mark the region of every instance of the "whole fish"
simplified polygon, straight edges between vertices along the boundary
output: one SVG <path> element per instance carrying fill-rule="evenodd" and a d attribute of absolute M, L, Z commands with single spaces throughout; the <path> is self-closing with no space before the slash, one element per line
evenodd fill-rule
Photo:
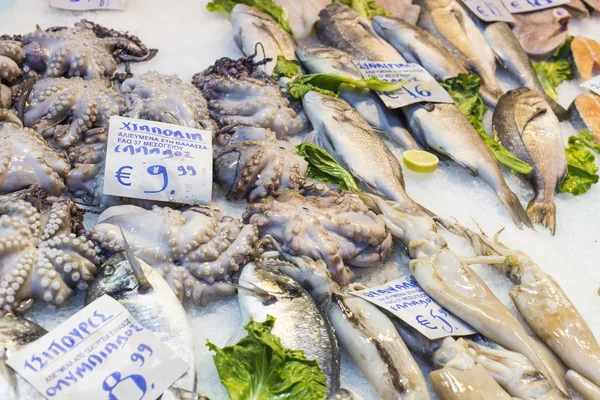
<path fill-rule="evenodd" d="M 188 365 L 187 373 L 174 384 L 174 388 L 192 392 L 196 392 L 196 371 L 195 340 L 191 324 L 183 307 L 168 283 L 163 279 L 159 272 L 134 256 L 125 245 L 127 253 L 119 252 L 112 256 L 102 265 L 98 274 L 91 283 L 85 297 L 85 305 L 106 294 L 111 296 L 127 309 L 139 323 L 158 337 Z"/>
<path fill-rule="evenodd" d="M 429 400 L 429 395 L 426 382 L 418 366 L 388 317 L 374 305 L 358 297 L 342 294 L 339 287 L 331 278 L 324 263 L 305 258 L 292 258 L 292 263 L 281 263 L 278 267 L 282 272 L 292 277 L 309 291 L 319 306 L 330 319 L 338 339 L 384 400 Z"/>
<path fill-rule="evenodd" d="M 504 67 L 517 79 L 521 86 L 527 87 L 535 91 L 546 100 L 559 120 L 565 120 L 569 117 L 567 111 L 561 106 L 547 95 L 532 65 L 529 57 L 508 24 L 504 22 L 485 22 L 473 15 L 472 18 Z"/>
<path fill-rule="evenodd" d="M 40 400 L 45 398 L 37 390 L 5 363 L 6 359 L 26 345 L 38 339 L 46 334 L 46 330 L 33 322 L 9 313 L 0 317 L 0 392 L 2 400 Z"/>
<path fill-rule="evenodd" d="M 319 11 L 329 4 L 330 4 L 330 0 L 304 0 L 300 1 L 294 0 L 275 0 L 273 1 L 283 8 L 287 13 L 288 22 L 296 40 L 300 40 L 307 39 L 313 31 L 314 24 L 319 20 Z"/>
<path fill-rule="evenodd" d="M 545 100 L 533 90 L 526 88 L 520 88 L 508 92 L 502 96 L 495 110 L 493 117 L 493 129 L 494 133 L 506 148 L 518 157 L 532 166 L 533 170 L 527 177 L 534 189 L 535 195 L 527 207 L 527 212 L 533 222 L 540 223 L 549 228 L 555 234 L 556 218 L 556 208 L 554 202 L 554 192 L 565 176 L 567 171 L 566 155 L 564 149 L 563 138 L 558 120 Z"/>
<path fill-rule="evenodd" d="M 231 16 L 231 20 L 234 32 L 234 40 L 244 55 L 249 56 L 256 54 L 261 57 L 264 50 L 264 57 L 272 59 L 263 65 L 259 66 L 267 75 L 271 75 L 276 64 L 278 56 L 283 56 L 289 60 L 296 59 L 295 54 L 295 43 L 293 38 L 289 33 L 282 29 L 276 21 L 271 16 L 245 4 L 238 4 L 232 9 Z M 259 57 L 256 61 L 262 61 Z"/>
<path fill-rule="evenodd" d="M 315 130 L 314 135 L 315 143 L 322 147 L 343 166 L 372 190 L 391 200 L 408 205 L 417 206 L 405 192 L 401 167 L 398 160 L 367 122 L 344 100 L 313 91 L 309 91 L 303 98 L 304 109 Z"/>
<path fill-rule="evenodd" d="M 396 18 L 378 15 L 373 18 L 373 26 L 376 32 L 396 49 L 408 62 L 420 64 L 424 68 L 437 80 L 443 80 L 455 77 L 459 74 L 464 73 L 468 73 L 465 63 L 456 57 L 438 40 L 428 32 L 416 26 Z"/>
<path fill-rule="evenodd" d="M 369 21 L 351 8 L 342 4 L 337 3 L 326 6 L 320 13 L 320 19 L 315 25 L 315 29 L 318 37 L 323 44 L 346 52 L 359 59 L 366 60 L 375 61 L 398 62 L 402 63 L 406 62 L 402 56 L 389 44 L 379 37 L 372 27 Z"/>
<path fill-rule="evenodd" d="M 520 228 L 524 225 L 532 227 L 530 219 L 516 196 L 507 185 L 494 157 L 472 125 L 457 107 L 452 104 L 414 104 L 402 108 L 412 130 L 413 135 L 421 144 L 447 156 L 468 170 L 474 175 L 478 175 L 494 190 L 509 212 L 515 224 Z"/>
<path fill-rule="evenodd" d="M 243 320 L 247 322 L 251 318 L 257 321 L 265 321 L 268 315 L 275 317 L 275 324 L 272 333 L 280 338 L 283 346 L 293 350 L 302 350 L 307 359 L 317 361 L 326 378 L 327 386 L 327 397 L 333 396 L 340 389 L 340 364 L 338 343 L 330 323 L 327 318 L 317 306 L 312 297 L 295 280 L 277 270 L 277 264 L 282 262 L 275 260 L 258 260 L 253 263 L 247 264 L 240 275 L 238 297 Z"/>
<path fill-rule="evenodd" d="M 340 93 L 341 97 L 346 101 L 372 126 L 380 130 L 393 141 L 405 149 L 419 149 L 420 147 L 404 126 L 398 114 L 386 107 L 377 94 L 371 91 L 359 91 L 341 88 Z M 297 46 L 296 53 L 303 65 L 311 73 L 328 73 L 343 74 L 358 80 L 363 78 L 359 71 L 353 63 L 350 54 L 334 48 L 323 46 L 308 47 L 304 46 Z"/>
<path fill-rule="evenodd" d="M 487 94 L 483 96 L 488 106 L 493 107 L 503 92 L 496 77 L 496 61 L 494 53 L 465 10 L 456 0 L 418 0 L 414 2 L 421 7 L 421 16 L 417 25 L 433 35 L 456 57 L 461 60 L 478 75 L 482 78 L 484 88 L 487 90 Z"/>

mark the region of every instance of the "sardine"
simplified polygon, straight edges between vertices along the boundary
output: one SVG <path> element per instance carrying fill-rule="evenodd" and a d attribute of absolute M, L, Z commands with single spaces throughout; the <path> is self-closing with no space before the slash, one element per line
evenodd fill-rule
<path fill-rule="evenodd" d="M 284 263 L 276 260 L 257 260 L 256 262 L 247 264 L 243 269 L 239 279 L 238 297 L 243 321 L 248 322 L 251 316 L 256 321 L 265 321 L 268 314 L 275 317 L 275 323 L 272 333 L 280 338 L 283 346 L 293 350 L 302 350 L 307 359 L 317 361 L 326 378 L 327 386 L 327 397 L 333 396 L 340 388 L 340 371 L 339 348 L 332 326 L 327 318 L 317 306 L 312 297 L 294 280 L 277 269 L 279 263 Z"/>
<path fill-rule="evenodd" d="M 420 143 L 436 151 L 449 157 L 468 170 L 474 175 L 478 175 L 494 190 L 509 212 L 515 224 L 520 228 L 524 225 L 532 227 L 530 219 L 516 196 L 507 185 L 495 159 L 471 124 L 458 108 L 452 104 L 428 104 L 424 105 L 415 104 L 401 108 L 406 116 L 414 136 Z"/>
<path fill-rule="evenodd" d="M 37 390 L 5 363 L 6 359 L 26 345 L 42 337 L 47 331 L 32 321 L 10 314 L 0 317 L 0 391 L 2 400 L 40 400 L 45 398 Z"/>
<path fill-rule="evenodd" d="M 344 100 L 313 91 L 309 91 L 303 98 L 304 109 L 315 130 L 315 141 L 329 153 L 343 166 L 372 190 L 390 199 L 400 203 L 414 205 L 413 201 L 406 193 L 400 163 L 385 144 L 377 135 L 371 126 Z"/>
<path fill-rule="evenodd" d="M 317 303 L 329 318 L 335 330 L 338 339 L 384 400 L 406 400 L 411 399 L 428 400 L 429 396 L 425 380 L 418 366 L 388 317 L 374 305 L 358 297 L 342 294 L 339 287 L 331 278 L 324 263 L 320 261 L 316 261 L 306 258 L 292 258 L 292 263 L 286 263 L 278 266 L 282 272 L 292 277 L 311 293 Z"/>
<path fill-rule="evenodd" d="M 569 108 L 571 122 L 575 128 L 580 130 L 587 129 L 594 135 L 597 142 L 600 143 L 600 97 L 595 94 L 589 93 L 578 95 Z"/>
<path fill-rule="evenodd" d="M 85 299 L 85 305 L 106 294 L 118 301 L 128 310 L 139 323 L 158 337 L 188 365 L 187 373 L 175 383 L 173 387 L 192 392 L 196 391 L 196 373 L 195 340 L 191 325 L 186 313 L 177 297 L 169 285 L 161 276 L 159 272 L 141 260 L 120 252 L 112 256 L 102 265 L 98 274 L 89 286 Z M 142 274 L 135 270 L 136 261 L 141 268 Z M 146 291 L 141 290 L 143 285 L 147 286 Z"/>
<path fill-rule="evenodd" d="M 564 120 L 569 117 L 565 109 L 547 95 L 537 75 L 527 54 L 507 23 L 503 22 L 484 22 L 475 16 L 471 16 L 473 20 L 477 25 L 503 66 L 515 77 L 522 86 L 527 87 L 535 91 L 546 100 L 559 120 Z"/>
<path fill-rule="evenodd" d="M 354 9 L 342 4 L 337 3 L 329 5 L 320 12 L 320 19 L 315 25 L 315 29 L 320 40 L 323 44 L 346 52 L 359 59 L 366 60 L 375 61 L 398 62 L 402 63 L 406 62 L 402 56 L 389 44 L 378 36 L 367 19 L 361 16 Z"/>
<path fill-rule="evenodd" d="M 534 170 L 526 176 L 535 190 L 535 195 L 527 207 L 527 212 L 532 221 L 547 226 L 554 235 L 556 224 L 556 208 L 554 202 L 554 193 L 557 187 L 563 180 L 567 172 L 567 165 L 563 142 L 563 138 L 558 120 L 545 100 L 533 90 L 526 88 L 520 88 L 508 92 L 502 96 L 494 112 L 493 119 L 493 128 L 494 134 L 502 143 L 505 147 L 519 158 L 532 166 Z"/>
<path fill-rule="evenodd" d="M 237 4 L 233 9 L 231 13 L 231 20 L 234 32 L 234 39 L 239 48 L 246 56 L 250 56 L 258 52 L 257 57 L 263 56 L 262 51 L 264 51 L 264 57 L 272 59 L 263 65 L 259 66 L 267 75 L 271 75 L 276 64 L 278 56 L 283 56 L 289 60 L 296 59 L 295 54 L 295 42 L 292 36 L 280 27 L 279 25 L 271 16 L 245 4 Z M 255 61 L 261 61 L 260 57 Z"/>
<path fill-rule="evenodd" d="M 489 92 L 483 97 L 489 107 L 493 107 L 495 102 L 503 93 L 495 74 L 496 70 L 496 61 L 494 53 L 463 7 L 456 0 L 417 0 L 416 2 L 421 8 L 421 16 L 417 25 L 433 35 L 457 58 L 461 60 L 482 79 L 484 88 Z"/>
<path fill-rule="evenodd" d="M 405 149 L 421 149 L 404 126 L 398 114 L 387 108 L 378 95 L 370 91 L 359 91 L 341 88 L 340 93 L 341 97 L 346 101 L 372 126 L 380 130 L 395 143 Z M 306 69 L 313 73 L 333 73 L 346 75 L 355 79 L 363 79 L 359 71 L 353 63 L 349 54 L 334 48 L 324 46 L 308 47 L 299 45 L 295 52 Z"/>
<path fill-rule="evenodd" d="M 429 72 L 432 76 L 438 80 L 444 80 L 450 78 L 455 77 L 459 74 L 468 72 L 465 63 L 461 60 L 455 57 L 443 44 L 427 31 L 396 18 L 381 16 L 375 16 L 373 19 L 373 26 L 376 32 L 396 49 L 408 62 L 419 64 Z"/>

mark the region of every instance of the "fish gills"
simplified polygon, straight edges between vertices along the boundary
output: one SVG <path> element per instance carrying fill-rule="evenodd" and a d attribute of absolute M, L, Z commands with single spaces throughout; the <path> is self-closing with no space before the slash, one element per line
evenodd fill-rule
<path fill-rule="evenodd" d="M 594 94 L 581 94 L 574 100 L 569 109 L 572 123 L 574 127 L 581 130 L 586 129 L 590 131 L 594 135 L 597 142 L 600 143 L 600 97 Z"/>
<path fill-rule="evenodd" d="M 518 157 L 532 166 L 533 170 L 527 177 L 534 189 L 535 195 L 527 207 L 527 212 L 533 222 L 540 223 L 550 229 L 554 235 L 556 227 L 556 208 L 554 202 L 554 192 L 563 180 L 567 171 L 567 166 L 562 134 L 558 120 L 544 99 L 533 90 L 524 87 L 507 92 L 500 100 L 493 116 L 493 132 L 506 148 Z"/>

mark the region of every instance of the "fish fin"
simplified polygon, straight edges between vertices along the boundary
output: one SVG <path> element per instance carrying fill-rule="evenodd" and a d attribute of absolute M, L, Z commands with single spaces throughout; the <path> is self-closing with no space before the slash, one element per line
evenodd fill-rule
<path fill-rule="evenodd" d="M 314 130 L 312 131 L 306 135 L 302 142 L 304 143 L 308 143 L 318 145 L 318 133 Z"/>
<path fill-rule="evenodd" d="M 565 121 L 569 119 L 569 115 L 568 111 L 564 108 L 557 102 L 545 95 L 545 99 L 556 116 L 559 120 L 560 121 Z"/>
<path fill-rule="evenodd" d="M 123 248 L 127 259 L 133 269 L 133 273 L 138 283 L 138 292 L 142 294 L 146 293 L 153 288 L 149 282 L 144 272 L 142 267 L 130 247 L 121 227 L 119 225 L 119 229 L 123 239 Z"/>
<path fill-rule="evenodd" d="M 527 213 L 521 204 L 519 200 L 516 195 L 512 192 L 508 186 L 504 186 L 499 190 L 498 195 L 500 199 L 508 210 L 511 216 L 513 221 L 519 229 L 522 229 L 523 224 L 530 228 L 535 230 L 531 221 Z"/>
<path fill-rule="evenodd" d="M 531 219 L 532 223 L 538 223 L 550 229 L 553 236 L 555 234 L 556 224 L 556 208 L 555 204 L 552 200 L 548 201 L 540 200 L 535 198 L 530 201 L 527 207 L 527 213 Z"/>
<path fill-rule="evenodd" d="M 508 69 L 508 68 L 506 64 L 501 58 L 498 53 L 494 51 L 494 56 L 499 65 L 501 65 L 504 69 Z"/>

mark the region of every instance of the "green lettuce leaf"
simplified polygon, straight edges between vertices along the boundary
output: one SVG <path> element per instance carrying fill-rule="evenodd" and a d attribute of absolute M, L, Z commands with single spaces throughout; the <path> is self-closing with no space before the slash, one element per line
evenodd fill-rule
<path fill-rule="evenodd" d="M 573 37 L 571 36 L 554 52 L 550 60 L 542 61 L 538 63 L 533 62 L 533 66 L 543 86 L 544 90 L 550 98 L 557 101 L 559 96 L 556 89 L 564 80 L 572 80 L 575 76 L 570 47 Z"/>
<path fill-rule="evenodd" d="M 345 75 L 326 73 L 318 73 L 300 76 L 287 84 L 288 93 L 293 97 L 297 99 L 302 98 L 309 90 L 316 90 L 322 93 L 337 97 L 341 87 L 359 90 L 365 89 L 369 89 L 380 92 L 392 92 L 401 89 L 405 81 L 395 82 L 386 82 L 374 77 L 366 79 L 354 79 Z"/>
<path fill-rule="evenodd" d="M 447 79 L 441 83 L 441 86 L 450 94 L 456 105 L 472 124 L 484 142 L 490 149 L 498 161 L 512 170 L 520 173 L 527 174 L 532 171 L 532 167 L 525 162 L 519 159 L 503 146 L 486 133 L 483 123 L 483 116 L 487 109 L 484 104 L 479 89 L 482 82 L 480 78 L 471 74 L 460 74 L 456 77 Z"/>
<path fill-rule="evenodd" d="M 389 16 L 390 14 L 380 5 L 374 0 L 333 0 L 332 4 L 333 3 L 337 3 L 344 4 L 352 8 L 364 17 L 368 18 L 370 20 L 377 15 L 384 15 Z"/>
<path fill-rule="evenodd" d="M 338 184 L 342 190 L 361 191 L 357 186 L 359 181 L 343 168 L 323 149 L 315 144 L 307 143 L 302 143 L 297 146 L 298 154 L 304 158 L 309 163 L 307 174 L 311 178 L 319 180 L 323 182 Z"/>
<path fill-rule="evenodd" d="M 266 321 L 261 323 L 252 320 L 244 327 L 249 334 L 234 345 L 220 348 L 207 340 L 206 346 L 216 353 L 213 358 L 221 381 L 226 388 L 231 400 L 324 400 L 326 391 L 326 385 L 325 376 L 319 367 L 317 362 L 306 358 L 303 351 L 286 349 L 282 345 L 279 337 L 271 333 L 276 319 L 268 314 Z"/>
<path fill-rule="evenodd" d="M 578 136 L 571 136 L 568 140 L 568 145 L 565 150 L 567 158 L 568 172 L 562 184 L 557 191 L 562 192 L 567 192 L 576 196 L 587 192 L 593 184 L 597 183 L 599 179 L 598 168 L 595 163 L 595 158 L 593 154 L 585 148 L 588 147 L 600 155 L 600 144 L 596 143 L 593 134 L 586 130 L 581 130 Z"/>
<path fill-rule="evenodd" d="M 272 76 L 275 80 L 279 79 L 283 76 L 284 77 L 291 78 L 298 74 L 300 70 L 300 65 L 301 65 L 300 61 L 296 60 L 288 60 L 283 56 L 277 56 L 277 62 L 273 71 Z"/>
<path fill-rule="evenodd" d="M 271 0 L 212 0 L 206 6 L 209 11 L 214 12 L 218 11 L 230 13 L 234 6 L 238 4 L 244 4 L 255 8 L 269 15 L 287 32 L 293 35 L 292 31 L 287 20 L 287 11 L 283 8 Z"/>

